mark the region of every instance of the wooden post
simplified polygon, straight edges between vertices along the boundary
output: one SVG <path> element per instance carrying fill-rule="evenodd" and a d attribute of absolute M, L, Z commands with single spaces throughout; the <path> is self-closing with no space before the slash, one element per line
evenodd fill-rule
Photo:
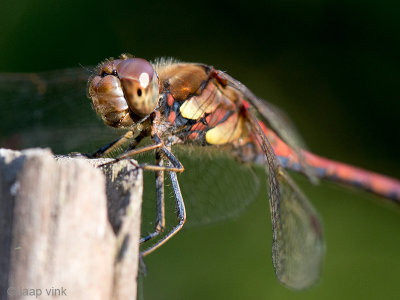
<path fill-rule="evenodd" d="M 94 166 L 101 164 L 104 160 L 91 160 L 80 158 L 61 157 L 55 158 L 49 150 L 37 149 L 26 150 L 22 152 L 0 149 L 0 299 L 25 299 L 27 295 L 46 298 L 69 299 L 136 299 L 137 289 L 142 188 L 142 173 L 126 160 L 103 168 L 103 172 Z"/>

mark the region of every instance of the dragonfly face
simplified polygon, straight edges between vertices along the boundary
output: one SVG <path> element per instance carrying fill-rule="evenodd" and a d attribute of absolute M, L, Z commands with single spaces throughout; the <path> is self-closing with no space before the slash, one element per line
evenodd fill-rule
<path fill-rule="evenodd" d="M 123 59 L 111 60 L 99 65 L 95 76 L 89 81 L 89 93 L 96 111 L 102 118 L 107 125 L 114 127 L 129 127 L 134 125 L 135 121 L 150 114 L 155 108 L 158 102 L 158 78 L 151 64 L 144 59 L 136 58 L 129 58 L 123 55 Z"/>

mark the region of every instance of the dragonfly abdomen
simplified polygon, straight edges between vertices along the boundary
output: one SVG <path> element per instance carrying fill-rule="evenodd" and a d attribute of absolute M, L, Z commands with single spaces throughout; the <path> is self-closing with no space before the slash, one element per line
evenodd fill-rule
<path fill-rule="evenodd" d="M 284 168 L 295 171 L 305 173 L 304 165 L 308 168 L 312 168 L 317 177 L 339 182 L 361 188 L 374 193 L 393 200 L 400 204 L 400 181 L 396 179 L 373 172 L 318 156 L 305 150 L 301 151 L 301 156 L 300 160 L 297 154 L 271 130 L 263 124 L 262 128 L 273 148 L 279 162 Z"/>
<path fill-rule="evenodd" d="M 400 203 L 400 181 L 383 175 L 339 162 L 327 159 L 306 151 L 303 151 L 306 163 L 314 168 L 318 177 L 340 182 L 364 189 L 377 194 L 391 199 Z"/>

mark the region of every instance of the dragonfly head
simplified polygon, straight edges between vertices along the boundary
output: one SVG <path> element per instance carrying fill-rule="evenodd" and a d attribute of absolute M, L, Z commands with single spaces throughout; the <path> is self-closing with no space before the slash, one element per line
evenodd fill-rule
<path fill-rule="evenodd" d="M 102 118 L 107 125 L 114 127 L 130 127 L 137 121 L 150 114 L 156 108 L 159 97 L 159 90 L 158 77 L 151 63 L 141 58 L 129 58 L 125 55 L 120 59 L 106 61 L 98 66 L 96 74 L 89 81 L 89 95 L 93 102 L 93 105 L 96 111 Z"/>

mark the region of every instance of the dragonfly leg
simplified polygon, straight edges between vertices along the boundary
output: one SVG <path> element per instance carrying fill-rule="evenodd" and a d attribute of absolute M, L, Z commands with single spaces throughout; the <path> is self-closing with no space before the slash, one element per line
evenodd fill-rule
<path fill-rule="evenodd" d="M 176 173 L 180 173 L 184 171 L 184 168 L 180 161 L 170 152 L 169 147 L 165 146 L 163 141 L 156 135 L 152 137 L 155 142 L 155 144 L 142 147 L 137 149 L 133 149 L 126 152 L 119 156 L 114 160 L 103 165 L 113 164 L 122 159 L 129 158 L 134 155 L 152 150 L 156 150 L 156 165 L 145 164 L 137 165 L 144 170 L 155 171 L 156 175 L 157 214 L 155 231 L 142 239 L 141 237 L 140 244 L 155 237 L 161 233 L 165 226 L 164 192 L 164 172 L 168 170 L 172 185 L 176 202 L 178 224 L 170 231 L 153 245 L 141 253 L 142 256 L 149 254 L 158 248 L 166 242 L 180 230 L 184 224 L 186 219 L 186 212 Z M 163 166 L 163 160 L 168 160 L 168 166 Z"/>
<path fill-rule="evenodd" d="M 113 164 L 123 159 L 129 158 L 138 154 L 161 148 L 165 145 L 164 144 L 161 140 L 159 143 L 154 144 L 145 146 L 137 149 L 133 149 L 126 152 L 120 155 L 113 160 L 105 163 L 99 166 L 104 166 L 106 165 Z"/>
<path fill-rule="evenodd" d="M 156 200 L 157 214 L 155 230 L 154 232 L 140 239 L 140 243 L 143 243 L 147 241 L 152 239 L 160 234 L 164 230 L 165 224 L 164 185 L 164 172 L 167 171 L 171 173 L 179 173 L 184 171 L 184 167 L 180 162 L 167 148 L 164 145 L 161 149 L 156 152 L 156 165 L 150 165 L 144 164 L 137 166 L 145 170 L 154 171 L 156 174 Z M 163 166 L 163 159 L 161 155 L 161 151 L 169 162 L 169 166 Z M 174 187 L 174 193 L 180 192 L 179 186 L 177 182 L 173 182 L 177 187 L 177 191 Z M 179 214 L 178 215 L 178 221 L 180 221 Z M 175 197 L 177 199 L 179 198 Z"/>
<path fill-rule="evenodd" d="M 164 190 L 164 171 L 155 171 L 156 187 L 156 208 L 157 212 L 154 232 L 151 233 L 144 237 L 140 239 L 140 244 L 150 240 L 157 236 L 164 230 L 165 226 L 165 213 Z M 160 151 L 156 151 L 156 165 L 163 167 L 163 160 Z"/>
<path fill-rule="evenodd" d="M 163 154 L 168 160 L 173 165 L 165 166 L 161 165 L 141 164 L 137 166 L 143 170 L 156 171 L 170 171 L 180 173 L 184 171 L 184 168 L 180 161 L 171 153 L 157 135 L 154 135 L 153 138 L 155 144 L 145 146 L 137 149 L 133 149 L 124 153 L 116 158 L 112 161 L 102 164 L 101 166 L 113 164 L 123 159 L 132 157 L 132 156 L 149 151 L 157 149 L 160 149 Z"/>
<path fill-rule="evenodd" d="M 141 164 L 138 166 L 144 170 L 153 171 L 166 171 L 170 172 L 181 173 L 184 171 L 184 167 L 178 159 L 164 146 L 162 146 L 161 150 L 164 155 L 168 160 L 171 164 L 169 166 L 157 165 L 145 164 Z"/>
<path fill-rule="evenodd" d="M 169 171 L 177 173 L 180 173 L 184 171 L 184 168 L 180 161 L 173 155 L 169 149 L 170 149 L 170 147 L 166 147 L 162 142 L 157 135 L 154 135 L 153 138 L 156 143 L 156 145 L 158 145 L 162 143 L 161 147 L 160 151 L 161 150 L 165 157 L 169 162 L 169 166 L 163 166 L 155 165 L 143 164 L 139 166 L 145 170 L 156 171 Z"/>
<path fill-rule="evenodd" d="M 182 228 L 186 220 L 186 211 L 183 199 L 177 178 L 176 172 L 170 171 L 169 174 L 173 189 L 176 202 L 177 214 L 178 224 L 170 231 L 153 245 L 148 248 L 141 253 L 142 256 L 145 256 L 151 253 L 167 242 L 171 238 Z M 171 164 L 171 162 L 168 163 Z"/>
<path fill-rule="evenodd" d="M 124 144 L 125 142 L 133 137 L 134 133 L 130 130 L 122 136 L 118 138 L 112 142 L 102 147 L 93 153 L 91 154 L 86 154 L 87 157 L 91 158 L 95 158 L 104 157 L 108 154 L 116 149 L 120 146 Z M 143 139 L 143 135 L 138 135 L 132 143 L 136 144 L 136 145 Z"/>

